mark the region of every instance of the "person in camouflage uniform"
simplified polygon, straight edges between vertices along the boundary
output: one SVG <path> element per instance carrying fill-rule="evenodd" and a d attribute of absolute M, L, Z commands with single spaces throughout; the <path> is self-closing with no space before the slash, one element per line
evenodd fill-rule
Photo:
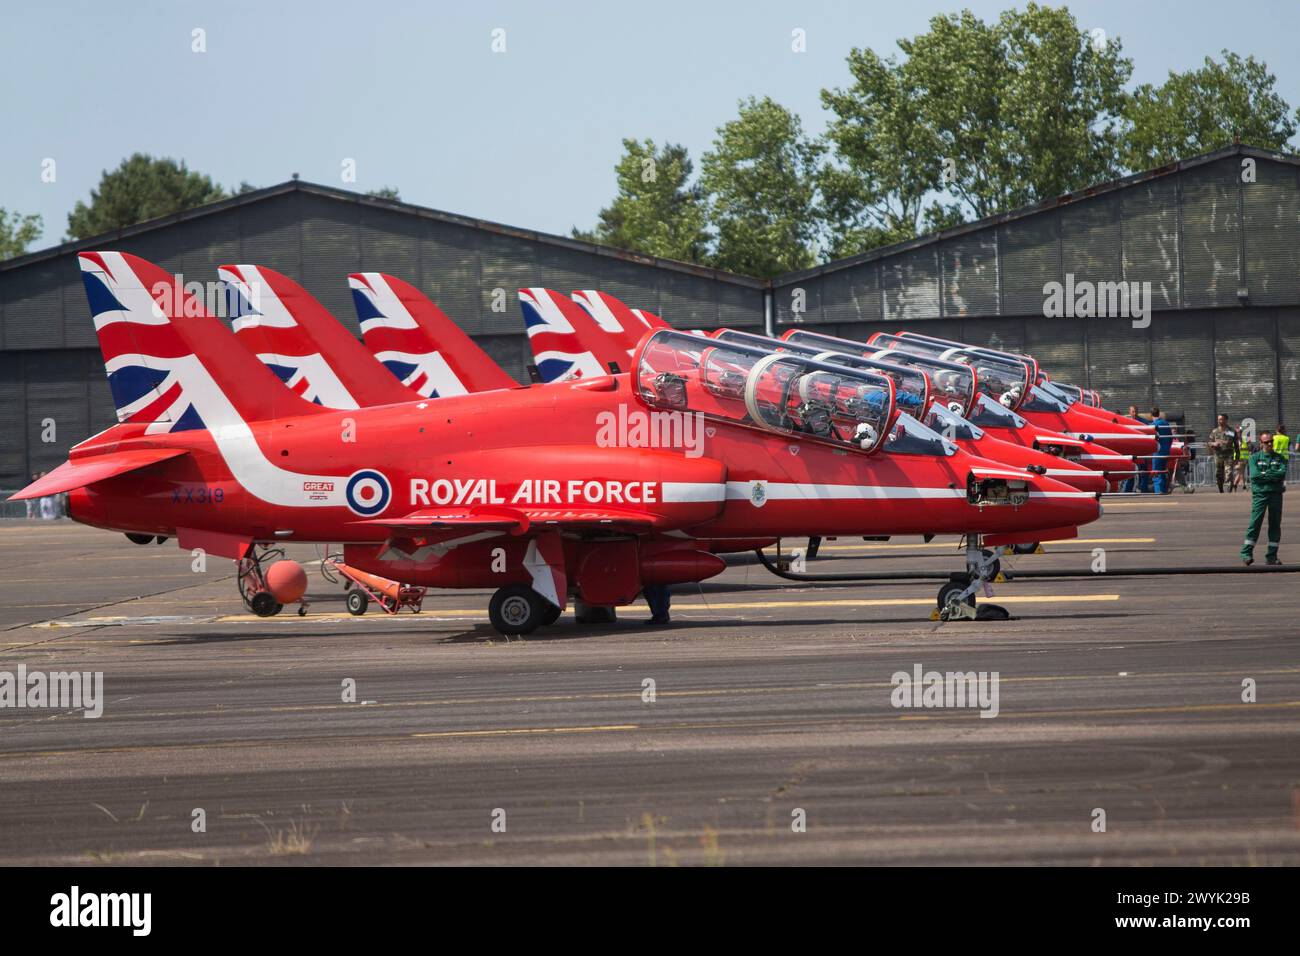
<path fill-rule="evenodd" d="M 1266 555 L 1266 565 L 1281 565 L 1278 554 L 1281 532 L 1282 507 L 1288 460 L 1274 450 L 1271 432 L 1265 432 L 1260 435 L 1259 449 L 1251 454 L 1249 459 L 1252 499 L 1251 516 L 1241 553 L 1242 560 L 1247 565 L 1254 563 L 1253 552 L 1266 516 L 1268 520 L 1268 543 Z"/>
<path fill-rule="evenodd" d="M 1208 445 L 1214 456 L 1215 462 L 1215 479 L 1220 493 L 1224 492 L 1225 478 L 1229 483 L 1229 491 L 1233 490 L 1231 486 L 1232 471 L 1239 451 L 1239 444 L 1236 431 L 1231 427 L 1227 416 L 1221 413 L 1217 418 L 1217 426 L 1209 432 Z"/>

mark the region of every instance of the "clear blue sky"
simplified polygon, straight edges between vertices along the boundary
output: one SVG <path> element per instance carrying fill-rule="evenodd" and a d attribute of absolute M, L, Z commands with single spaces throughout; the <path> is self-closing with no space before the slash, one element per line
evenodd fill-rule
<path fill-rule="evenodd" d="M 397 185 L 404 199 L 431 207 L 554 233 L 589 224 L 614 192 L 613 168 L 625 136 L 682 142 L 697 159 L 745 95 L 769 95 L 800 114 L 811 133 L 825 127 L 818 90 L 846 83 L 845 55 L 855 45 L 893 52 L 896 39 L 922 32 L 930 15 L 962 9 L 962 3 L 670 0 L 417 3 L 369 2 L 71 2 L 8 3 L 0 14 L 1 118 L 0 207 L 43 214 L 46 234 L 34 249 L 62 241 L 68 211 L 95 186 L 101 173 L 134 151 L 180 158 L 228 187 L 243 180 L 264 187 L 299 173 L 305 179 L 339 186 L 342 160 L 357 161 L 357 190 Z M 1070 3 L 1082 27 L 1120 36 L 1135 65 L 1135 81 L 1157 81 L 1225 47 L 1263 59 L 1277 76 L 1280 93 L 1300 106 L 1300 4 L 1128 1 Z M 987 20 L 1011 3 L 966 3 Z M 506 30 L 507 53 L 494 55 L 490 48 L 494 28 Z M 41 183 L 41 161 L 57 160 L 57 183 Z M 207 53 L 191 53 L 191 30 L 206 30 Z M 806 30 L 807 53 L 791 52 L 791 30 Z"/>

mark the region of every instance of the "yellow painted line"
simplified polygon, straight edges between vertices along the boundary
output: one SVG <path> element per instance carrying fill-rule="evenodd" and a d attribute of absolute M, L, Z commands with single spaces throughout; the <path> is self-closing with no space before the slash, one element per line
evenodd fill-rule
<path fill-rule="evenodd" d="M 934 606 L 934 598 L 894 598 L 890 599 L 848 599 L 797 601 L 712 602 L 708 604 L 672 604 L 672 611 L 703 611 L 802 608 Z M 369 614 L 362 616 L 343 614 L 308 614 L 305 618 L 285 611 L 273 618 L 260 618 L 252 614 L 229 615 L 216 618 L 212 623 L 238 623 L 262 621 L 282 621 L 290 623 L 332 622 L 352 620 L 368 620 L 372 621 L 400 619 L 409 622 L 463 618 L 481 619 L 485 616 L 483 608 L 469 609 L 426 609 L 419 615 L 404 613 L 399 615 Z M 1028 604 L 1111 602 L 1120 600 L 1120 594 L 1089 595 L 997 595 L 998 603 L 1019 603 Z M 642 605 L 626 606 L 641 610 Z"/>
<path fill-rule="evenodd" d="M 956 549 L 958 545 L 956 541 L 947 542 L 885 543 L 854 545 L 822 545 L 818 552 L 835 551 L 890 550 L 926 548 L 941 548 Z M 1041 543 L 1080 544 L 1155 543 L 1156 537 L 1122 537 L 1120 538 L 1091 538 L 1043 539 Z"/>
<path fill-rule="evenodd" d="M 1147 501 L 1129 500 L 1121 501 L 1107 500 L 1103 498 L 1102 503 L 1105 510 L 1109 510 L 1113 508 L 1136 507 L 1177 507 L 1180 503 L 1171 501 Z"/>
<path fill-rule="evenodd" d="M 493 737 L 499 736 L 553 734 L 630 731 L 640 729 L 638 724 L 623 724 L 621 725 L 607 725 L 537 728 L 514 728 L 504 729 L 415 733 L 410 735 L 413 738 Z"/>
<path fill-rule="evenodd" d="M 845 599 L 802 601 L 739 602 L 679 605 L 674 603 L 671 610 L 765 609 L 825 607 L 878 607 L 934 605 L 934 598 L 919 599 Z M 1120 594 L 1098 594 L 1094 595 L 1035 595 L 997 596 L 998 602 L 1017 603 L 1048 603 L 1055 602 L 1068 603 L 1114 601 L 1120 600 Z"/>
<path fill-rule="evenodd" d="M 1285 709 L 1300 707 L 1300 699 L 1269 703 L 1237 703 L 1119 708 L 1079 709 L 1048 711 L 1032 711 L 1020 712 L 1000 710 L 998 717 L 1018 717 L 1022 718 L 1057 717 L 1124 716 L 1155 714 L 1185 714 L 1209 712 Z M 957 713 L 899 716 L 899 720 L 917 721 L 922 720 L 940 720 L 963 716 Z"/>

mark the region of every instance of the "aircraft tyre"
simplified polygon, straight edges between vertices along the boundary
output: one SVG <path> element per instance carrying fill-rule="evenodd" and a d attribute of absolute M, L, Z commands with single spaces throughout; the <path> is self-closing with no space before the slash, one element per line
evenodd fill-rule
<path fill-rule="evenodd" d="M 969 583 L 968 579 L 963 580 L 964 576 L 954 576 L 954 578 L 943 584 L 937 594 L 937 604 L 940 611 L 948 607 L 950 599 L 966 589 Z M 970 595 L 965 599 L 965 603 L 971 606 L 976 605 L 974 595 Z"/>
<path fill-rule="evenodd" d="M 496 591 L 489 604 L 489 616 L 492 626 L 503 635 L 524 635 L 530 633 L 543 623 L 549 603 L 530 587 L 522 583 L 503 587 Z"/>
<path fill-rule="evenodd" d="M 267 591 L 262 591 L 253 595 L 250 601 L 250 607 L 254 614 L 260 617 L 270 617 L 280 613 L 284 606 L 277 602 L 272 594 Z"/>
<path fill-rule="evenodd" d="M 587 604 L 580 599 L 575 599 L 574 606 L 576 624 L 609 624 L 617 622 L 617 613 L 615 608 L 611 606 L 597 606 Z"/>

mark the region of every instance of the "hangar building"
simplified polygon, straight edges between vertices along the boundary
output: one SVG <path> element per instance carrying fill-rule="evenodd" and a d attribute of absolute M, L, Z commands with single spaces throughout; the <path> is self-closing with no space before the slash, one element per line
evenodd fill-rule
<path fill-rule="evenodd" d="M 1053 376 L 1100 390 L 1109 407 L 1158 404 L 1204 435 L 1217 411 L 1300 426 L 1300 158 L 1236 145 L 1015 211 L 768 281 L 659 259 L 295 180 L 115 232 L 0 262 L 0 489 L 17 489 L 30 473 L 59 465 L 72 444 L 112 423 L 112 406 L 74 255 L 83 249 L 110 248 L 138 254 L 189 280 L 214 281 L 218 266 L 236 261 L 267 265 L 297 279 L 355 332 L 356 318 L 346 284 L 348 272 L 387 271 L 418 285 L 520 381 L 529 355 L 514 291 L 519 287 L 602 288 L 681 327 L 782 328 L 794 323 L 859 340 L 874 331 L 910 327 L 938 336 L 1034 353 Z M 1043 313 L 1050 282 L 1149 283 L 1153 309 L 1145 329 L 1122 317 L 1049 317 Z M 44 420 L 56 422 L 56 441 L 42 442 Z"/>

